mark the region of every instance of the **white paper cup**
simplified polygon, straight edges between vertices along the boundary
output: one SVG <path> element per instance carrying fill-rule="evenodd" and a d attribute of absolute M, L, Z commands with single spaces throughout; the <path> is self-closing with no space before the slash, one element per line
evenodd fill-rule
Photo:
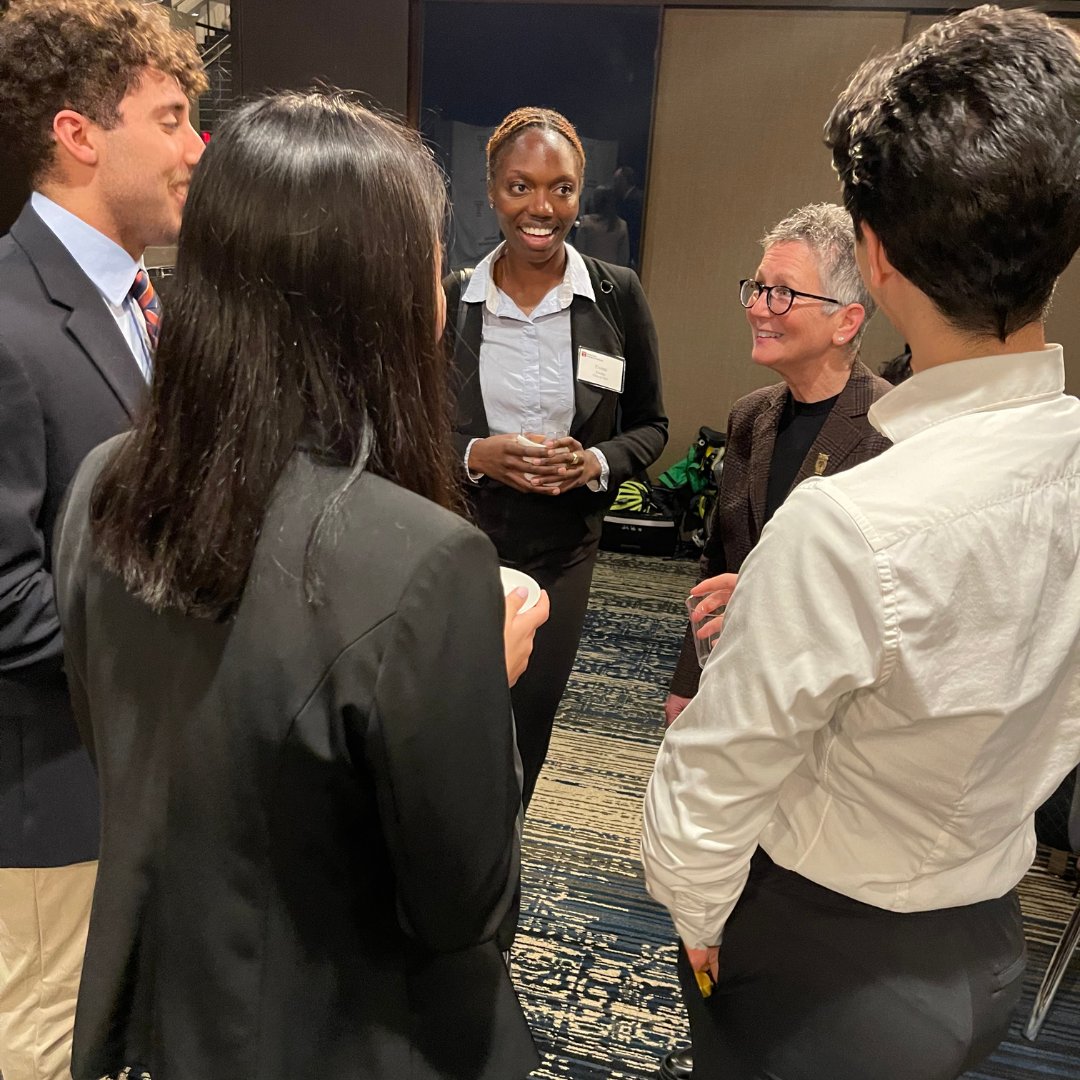
<path fill-rule="evenodd" d="M 528 589 L 528 595 L 518 613 L 518 615 L 532 608 L 539 601 L 541 590 L 540 585 L 530 576 L 518 570 L 503 566 L 500 571 L 505 596 L 509 595 L 515 588 L 522 587 Z"/>

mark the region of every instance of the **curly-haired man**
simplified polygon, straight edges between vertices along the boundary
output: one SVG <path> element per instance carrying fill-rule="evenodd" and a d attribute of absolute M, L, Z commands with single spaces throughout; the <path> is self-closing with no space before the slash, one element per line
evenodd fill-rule
<path fill-rule="evenodd" d="M 825 130 L 856 234 L 856 256 L 870 293 L 910 345 L 913 376 L 870 406 L 869 421 L 894 445 L 842 474 L 806 480 L 783 504 L 744 563 L 697 695 L 666 733 L 646 800 L 643 851 L 649 890 L 669 908 L 681 939 L 680 976 L 691 1017 L 694 1080 L 949 1080 L 978 1064 L 1004 1036 L 1020 992 L 1026 949 L 1015 887 L 1035 856 L 1034 814 L 1080 758 L 1080 401 L 1065 395 L 1063 349 L 1045 341 L 1043 321 L 1057 279 L 1080 247 L 1080 42 L 1066 26 L 1037 13 L 982 6 L 935 25 L 891 54 L 867 61 L 841 96 Z"/>
<path fill-rule="evenodd" d="M 99 841 L 95 779 L 72 720 L 61 663 L 62 647 L 51 578 L 51 546 L 59 504 L 78 463 L 91 448 L 127 427 L 146 389 L 160 311 L 140 262 L 146 246 L 174 243 L 192 170 L 204 147 L 189 121 L 189 100 L 206 88 L 205 77 L 192 38 L 173 29 L 163 7 L 129 0 L 13 0 L 0 18 L 0 140 L 31 182 L 33 195 L 0 245 L 0 1070 L 6 1080 L 49 1080 L 70 1075 L 70 1042 Z"/>

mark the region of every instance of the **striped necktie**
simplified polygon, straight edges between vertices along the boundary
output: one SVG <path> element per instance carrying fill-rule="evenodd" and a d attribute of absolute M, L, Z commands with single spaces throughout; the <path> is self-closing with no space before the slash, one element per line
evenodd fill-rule
<path fill-rule="evenodd" d="M 149 341 L 152 350 L 156 348 L 157 344 L 161 314 L 161 304 L 154 290 L 146 271 L 140 268 L 137 273 L 131 289 L 131 294 L 138 304 L 144 317 Z"/>

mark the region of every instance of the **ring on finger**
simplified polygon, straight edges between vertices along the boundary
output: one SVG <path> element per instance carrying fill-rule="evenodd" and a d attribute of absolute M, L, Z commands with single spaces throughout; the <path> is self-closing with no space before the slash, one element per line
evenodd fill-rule
<path fill-rule="evenodd" d="M 571 464 L 576 467 L 579 462 L 580 458 L 578 452 L 574 451 L 571 455 Z"/>

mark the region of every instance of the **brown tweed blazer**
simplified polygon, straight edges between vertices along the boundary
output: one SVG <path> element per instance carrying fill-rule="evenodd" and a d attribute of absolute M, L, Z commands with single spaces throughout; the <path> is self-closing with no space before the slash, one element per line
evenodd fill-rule
<path fill-rule="evenodd" d="M 721 483 L 700 565 L 702 579 L 726 572 L 737 572 L 762 533 L 770 467 L 777 431 L 787 394 L 787 385 L 781 382 L 752 392 L 735 402 L 730 415 Z M 835 474 L 878 455 L 892 444 L 870 425 L 867 415 L 870 405 L 893 387 L 856 360 L 850 378 L 825 421 L 792 484 L 792 489 L 810 476 Z M 700 671 L 688 625 L 669 692 L 691 698 L 697 690 Z"/>

